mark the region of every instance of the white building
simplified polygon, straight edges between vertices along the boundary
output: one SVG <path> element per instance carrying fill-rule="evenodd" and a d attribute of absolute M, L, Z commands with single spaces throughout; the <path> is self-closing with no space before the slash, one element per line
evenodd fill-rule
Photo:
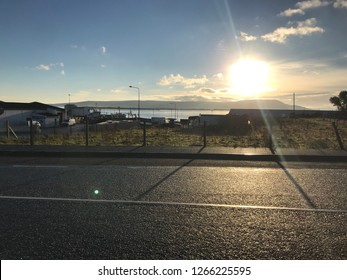
<path fill-rule="evenodd" d="M 0 130 L 6 129 L 7 124 L 14 128 L 14 127 L 23 128 L 28 127 L 28 120 L 33 119 L 31 120 L 40 122 L 41 127 L 52 127 L 55 125 L 59 125 L 63 119 L 64 109 L 57 107 L 37 102 L 28 103 L 10 102 L 6 102 L 0 101 Z"/>

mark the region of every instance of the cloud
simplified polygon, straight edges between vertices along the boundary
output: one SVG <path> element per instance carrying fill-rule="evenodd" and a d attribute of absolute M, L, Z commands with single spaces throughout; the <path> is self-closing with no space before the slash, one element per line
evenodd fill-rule
<path fill-rule="evenodd" d="M 211 88 L 202 88 L 201 87 L 200 92 L 205 93 L 216 93 L 216 90 Z"/>
<path fill-rule="evenodd" d="M 77 45 L 73 44 L 75 45 L 70 45 L 70 48 L 75 49 L 79 49 L 85 51 L 86 49 L 86 47 L 85 46 L 81 46 Z"/>
<path fill-rule="evenodd" d="M 42 71 L 50 71 L 51 69 L 49 65 L 41 64 L 40 65 L 35 67 L 35 69 Z"/>
<path fill-rule="evenodd" d="M 219 73 L 212 75 L 212 79 L 219 81 L 223 81 L 224 80 L 224 76 L 223 73 Z"/>
<path fill-rule="evenodd" d="M 125 93 L 124 89 L 112 89 L 111 88 L 110 93 L 117 94 L 121 94 Z"/>
<path fill-rule="evenodd" d="M 335 8 L 346 8 L 347 10 L 347 0 L 336 0 L 333 5 Z"/>
<path fill-rule="evenodd" d="M 279 16 L 286 17 L 290 17 L 296 15 L 304 15 L 306 10 L 323 7 L 333 4 L 332 3 L 331 1 L 323 0 L 307 0 L 309 1 L 304 1 L 296 3 L 295 7 L 297 8 L 295 9 L 290 8 L 280 13 Z M 345 0 L 337 0 L 340 1 L 347 1 Z"/>
<path fill-rule="evenodd" d="M 266 34 L 260 37 L 265 41 L 267 41 L 271 42 L 285 44 L 289 36 L 308 36 L 314 33 L 324 33 L 325 31 L 324 29 L 318 26 L 317 25 L 317 21 L 315 18 L 311 18 L 304 21 L 296 22 L 290 22 L 289 24 L 295 25 L 297 26 L 285 27 L 280 27 L 271 33 Z"/>
<path fill-rule="evenodd" d="M 202 88 L 195 89 L 194 91 L 185 92 L 179 93 L 174 96 L 172 96 L 169 98 L 178 101 L 189 101 L 198 102 L 196 101 L 205 102 L 211 101 L 222 102 L 229 102 L 233 99 L 230 94 L 230 89 L 224 88 L 219 89 L 202 87 Z M 165 100 L 165 97 L 160 98 Z"/>
<path fill-rule="evenodd" d="M 208 79 L 205 74 L 201 77 L 194 76 L 193 78 L 186 78 L 179 74 L 173 75 L 175 74 L 170 74 L 172 75 L 162 77 L 158 84 L 162 86 L 182 85 L 185 88 L 194 88 L 198 85 L 203 85 L 207 83 Z"/>
<path fill-rule="evenodd" d="M 61 67 L 59 68 L 64 68 L 64 63 L 62 62 L 58 62 L 60 63 L 51 63 L 48 65 L 52 68 Z"/>
<path fill-rule="evenodd" d="M 64 63 L 62 62 L 57 62 L 59 63 L 42 64 L 39 65 L 34 68 L 35 69 L 39 71 L 50 71 L 56 68 L 61 68 L 60 74 L 64 76 L 65 74 L 64 67 Z"/>
<path fill-rule="evenodd" d="M 257 40 L 257 37 L 252 35 L 250 35 L 244 32 L 240 32 L 240 36 L 238 37 L 241 41 L 248 42 Z"/>
<path fill-rule="evenodd" d="M 290 9 L 292 8 L 288 9 L 280 13 L 279 16 L 286 17 L 290 17 L 296 15 L 303 15 L 306 13 L 303 10 L 299 9 Z"/>
<path fill-rule="evenodd" d="M 306 10 L 315 8 L 324 7 L 329 5 L 333 2 L 330 1 L 322 0 L 310 0 L 306 1 L 298 2 L 295 6 L 300 9 L 302 10 Z"/>
<path fill-rule="evenodd" d="M 107 51 L 107 50 L 105 46 L 101 46 L 103 47 L 99 47 L 101 48 L 99 49 L 102 55 L 106 55 Z"/>
<path fill-rule="evenodd" d="M 285 71 L 285 73 L 290 74 L 296 74 L 311 73 L 316 72 L 316 73 L 320 72 L 324 72 L 328 71 L 329 67 L 328 64 L 323 63 L 321 62 L 313 61 L 307 60 L 309 61 L 294 61 L 286 62 L 274 63 L 273 67 L 280 71 Z"/>

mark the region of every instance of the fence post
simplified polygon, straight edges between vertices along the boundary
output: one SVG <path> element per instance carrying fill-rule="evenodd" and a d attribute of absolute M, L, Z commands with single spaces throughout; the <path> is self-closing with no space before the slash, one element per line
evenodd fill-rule
<path fill-rule="evenodd" d="M 10 135 L 10 127 L 8 119 L 6 122 L 7 134 L 7 139 L 9 139 Z"/>
<path fill-rule="evenodd" d="M 144 121 L 143 126 L 143 146 L 146 146 L 146 121 Z"/>
<path fill-rule="evenodd" d="M 206 147 L 207 145 L 207 141 L 206 137 L 207 139 L 206 126 L 206 121 L 204 121 L 203 126 L 203 139 L 204 143 L 203 146 Z"/>
<path fill-rule="evenodd" d="M 56 134 L 57 120 L 58 119 L 55 119 L 54 128 L 54 137 Z"/>
<path fill-rule="evenodd" d="M 34 144 L 34 130 L 33 121 L 31 117 L 30 120 L 30 145 L 33 146 Z"/>
<path fill-rule="evenodd" d="M 344 147 L 344 146 L 342 141 L 337 127 L 335 121 L 333 122 L 332 123 L 336 136 L 337 140 L 341 150 L 345 150 Z"/>
<path fill-rule="evenodd" d="M 87 116 L 85 119 L 85 145 L 88 146 L 89 146 L 89 120 Z"/>
<path fill-rule="evenodd" d="M 270 152 L 274 153 L 273 145 L 273 141 L 272 128 L 272 123 L 270 123 L 268 133 L 268 140 L 269 146 L 268 148 L 272 151 Z"/>

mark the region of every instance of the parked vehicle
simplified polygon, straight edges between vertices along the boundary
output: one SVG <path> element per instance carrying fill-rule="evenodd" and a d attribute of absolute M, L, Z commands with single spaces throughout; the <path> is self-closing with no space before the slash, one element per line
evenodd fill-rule
<path fill-rule="evenodd" d="M 76 120 L 73 118 L 68 119 L 64 120 L 61 124 L 61 126 L 74 126 L 76 124 Z"/>
<path fill-rule="evenodd" d="M 40 122 L 36 120 L 32 120 L 32 124 L 34 127 L 41 128 L 41 123 Z M 30 120 L 28 120 L 27 123 L 28 123 L 28 127 L 30 127 Z"/>

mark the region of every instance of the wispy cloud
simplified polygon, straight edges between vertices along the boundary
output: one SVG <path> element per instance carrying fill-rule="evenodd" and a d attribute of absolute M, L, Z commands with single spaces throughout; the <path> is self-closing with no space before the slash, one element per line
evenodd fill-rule
<path fill-rule="evenodd" d="M 289 36 L 308 36 L 314 33 L 324 33 L 325 31 L 324 29 L 318 26 L 317 25 L 317 21 L 315 18 L 311 18 L 304 21 L 290 22 L 289 24 L 293 25 L 295 26 L 285 27 L 280 27 L 275 30 L 271 33 L 266 34 L 260 37 L 265 41 L 267 41 L 271 42 L 285 44 Z"/>
<path fill-rule="evenodd" d="M 299 9 L 290 9 L 292 8 L 288 9 L 280 13 L 279 16 L 286 17 L 291 17 L 295 15 L 303 15 L 306 13 L 303 10 Z"/>
<path fill-rule="evenodd" d="M 112 89 L 111 88 L 110 93 L 115 94 L 122 94 L 127 92 L 122 88 L 117 88 L 119 89 Z"/>
<path fill-rule="evenodd" d="M 315 8 L 324 7 L 329 5 L 333 2 L 330 1 L 322 0 L 309 0 L 307 1 L 298 2 L 295 6 L 302 10 L 306 10 Z"/>
<path fill-rule="evenodd" d="M 37 66 L 36 65 L 35 69 L 41 71 L 50 71 L 51 69 L 50 65 L 41 64 Z"/>
<path fill-rule="evenodd" d="M 60 63 L 52 63 L 49 65 L 53 68 L 58 67 L 64 68 L 64 63 L 62 62 L 58 62 Z"/>
<path fill-rule="evenodd" d="M 69 46 L 71 47 L 70 48 L 78 50 L 83 50 L 84 52 L 87 48 L 84 46 L 82 46 L 74 44 Z"/>
<path fill-rule="evenodd" d="M 183 76 L 179 74 L 173 75 L 175 74 L 170 74 L 172 75 L 166 76 L 166 75 L 162 77 L 158 84 L 162 86 L 166 86 L 179 85 L 183 86 L 185 88 L 193 88 L 197 86 L 198 85 L 203 85 L 207 83 L 208 79 L 205 74 L 201 77 L 199 77 L 195 76 L 191 78 L 186 78 Z"/>
<path fill-rule="evenodd" d="M 295 7 L 297 7 L 294 9 L 290 8 L 280 13 L 279 16 L 286 17 L 290 17 L 296 15 L 305 15 L 305 11 L 311 9 L 319 8 L 321 7 L 325 7 L 331 5 L 333 2 L 325 0 L 307 0 L 309 1 L 304 1 L 296 3 Z M 341 1 L 345 1 L 347 0 L 343 0 Z"/>
<path fill-rule="evenodd" d="M 347 0 L 336 0 L 333 5 L 335 8 L 346 8 L 347 10 Z"/>
<path fill-rule="evenodd" d="M 257 40 L 257 37 L 252 35 L 250 35 L 244 32 L 240 32 L 240 36 L 239 34 L 238 39 L 242 40 L 240 41 L 248 42 Z"/>
<path fill-rule="evenodd" d="M 64 66 L 65 66 L 63 62 L 59 62 L 57 63 L 41 64 L 35 67 L 34 69 L 40 71 L 50 71 L 57 68 L 59 69 L 59 68 L 61 69 L 60 74 L 64 76 L 65 75 Z"/>

